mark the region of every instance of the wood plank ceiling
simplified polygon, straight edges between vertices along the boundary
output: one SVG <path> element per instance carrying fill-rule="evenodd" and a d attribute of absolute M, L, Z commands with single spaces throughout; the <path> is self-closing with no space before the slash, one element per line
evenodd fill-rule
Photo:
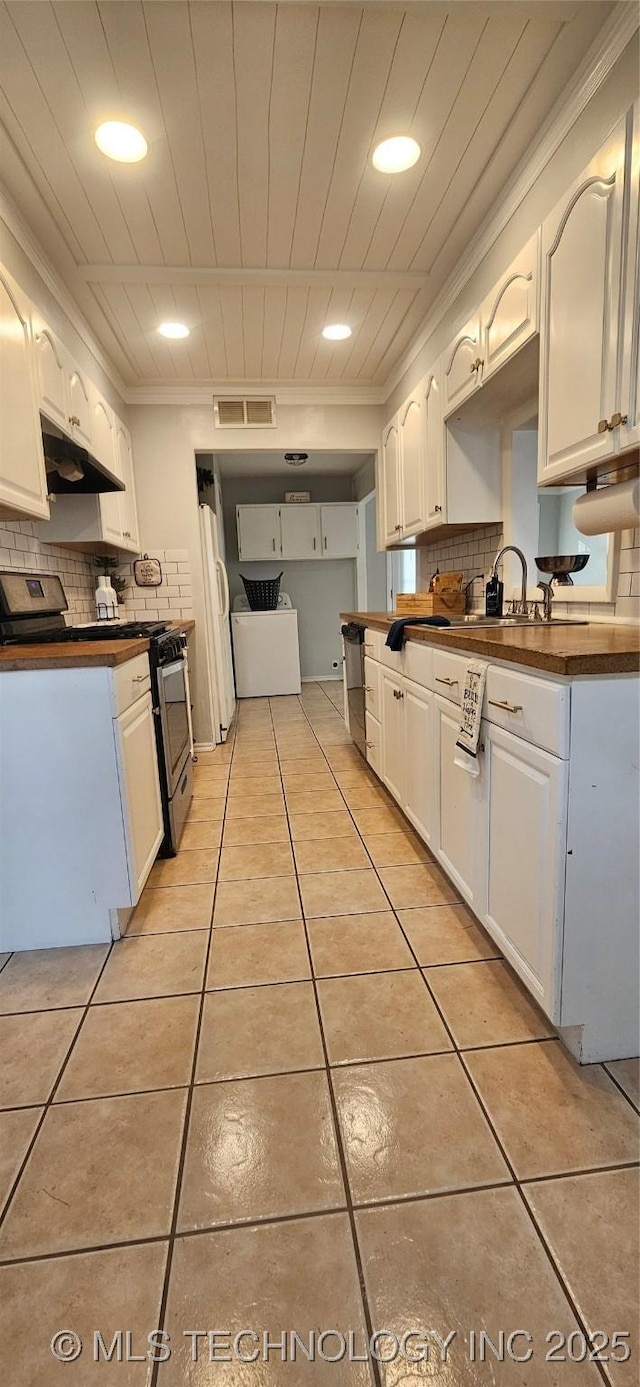
<path fill-rule="evenodd" d="M 0 6 L 0 159 L 6 188 L 87 315 L 99 340 L 129 385 L 248 381 L 369 385 L 383 383 L 407 346 L 442 284 L 523 158 L 537 131 L 613 7 L 604 0 L 494 3 L 332 4 L 219 3 L 215 0 L 55 0 L 8 0 Z M 98 123 L 125 118 L 144 130 L 150 155 L 139 165 L 116 165 L 97 152 L 92 135 Z M 394 178 L 378 173 L 371 164 L 371 150 L 381 139 L 400 132 L 413 134 L 423 148 L 416 167 Z M 164 317 L 187 322 L 192 332 L 187 342 L 168 344 L 155 331 Z M 354 331 L 348 342 L 328 343 L 320 335 L 324 323 L 347 321 Z"/>

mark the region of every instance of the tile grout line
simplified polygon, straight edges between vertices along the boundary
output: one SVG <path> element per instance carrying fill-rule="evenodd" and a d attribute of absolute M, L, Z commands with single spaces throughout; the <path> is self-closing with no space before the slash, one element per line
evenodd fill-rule
<path fill-rule="evenodd" d="M 323 1022 L 304 907 L 298 874 L 288 806 L 284 790 L 279 749 L 276 737 L 276 749 L 292 855 L 294 861 L 295 879 L 308 957 L 317 1017 L 325 1063 L 324 1072 L 329 1097 L 336 1148 L 343 1186 L 361 1301 L 368 1341 L 372 1342 L 373 1322 L 368 1300 L 362 1255 L 360 1249 L 348 1175 L 346 1156 L 343 1143 Z M 377 1387 L 382 1387 L 379 1364 L 374 1360 L 368 1366 Z M 269 708 L 275 735 L 275 724 L 270 699 Z"/>
<path fill-rule="evenodd" d="M 48 1113 L 54 1102 L 54 1098 L 88 1014 L 91 1003 L 112 953 L 115 941 L 112 940 L 96 976 L 87 1001 L 82 1009 L 83 1014 L 73 1035 L 59 1069 L 50 1089 L 48 1098 L 42 1108 L 41 1115 L 0 1213 L 0 1230 L 2 1228 L 9 1212 L 25 1170 Z M 39 1103 L 30 1106 L 39 1107 Z"/>
<path fill-rule="evenodd" d="M 587 1327 L 547 1243 L 538 1226 L 522 1190 L 515 1170 L 499 1137 L 493 1122 L 474 1082 L 437 998 L 431 988 L 424 972 L 420 969 L 427 990 L 453 1045 L 454 1052 L 458 1057 L 482 1113 L 511 1176 L 521 1202 L 537 1234 L 542 1248 L 554 1272 L 556 1279 L 576 1318 L 578 1324 L 589 1342 L 589 1336 Z M 407 937 L 378 871 L 370 857 L 374 872 L 387 899 L 408 946 L 417 962 L 417 957 L 410 942 Z M 597 1367 L 604 1382 L 610 1387 L 610 1381 L 601 1364 L 597 1362 Z M 358 826 L 343 794 L 344 802 L 357 830 Z M 316 739 L 329 765 L 329 759 L 317 738 Z M 312 732 L 314 727 L 307 718 Z M 362 842 L 367 851 L 366 843 Z"/>
<path fill-rule="evenodd" d="M 191 1114 L 195 1089 L 199 1047 L 207 991 L 206 987 L 213 932 L 213 922 L 217 893 L 224 826 L 226 819 L 230 778 L 230 774 L 226 787 L 221 824 L 221 832 L 211 910 L 208 938 L 205 953 L 190 1078 L 186 1099 L 176 1177 L 172 1215 L 168 1237 L 166 1258 L 156 1328 L 164 1331 L 167 1313 L 174 1251 L 189 1137 Z M 160 1365 L 156 1358 L 153 1364 L 150 1380 L 150 1387 L 156 1387 Z M 237 727 L 236 723 L 229 762 L 229 769 L 233 760 Z"/>

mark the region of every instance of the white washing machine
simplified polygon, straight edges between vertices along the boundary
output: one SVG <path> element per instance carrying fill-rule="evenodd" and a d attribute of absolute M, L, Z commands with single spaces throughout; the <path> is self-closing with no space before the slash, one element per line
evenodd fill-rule
<path fill-rule="evenodd" d="M 252 611 L 245 594 L 235 597 L 231 617 L 231 627 L 235 672 L 236 694 L 238 698 L 299 694 L 301 689 L 297 611 L 293 609 L 289 595 L 280 592 L 278 608 L 265 611 Z"/>

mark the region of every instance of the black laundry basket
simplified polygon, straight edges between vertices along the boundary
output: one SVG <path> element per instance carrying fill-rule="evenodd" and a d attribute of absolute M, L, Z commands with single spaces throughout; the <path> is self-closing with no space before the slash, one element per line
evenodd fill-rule
<path fill-rule="evenodd" d="M 281 572 L 276 578 L 262 579 L 248 579 L 241 574 L 250 608 L 259 611 L 276 609 L 278 604 L 280 584 L 283 573 Z"/>

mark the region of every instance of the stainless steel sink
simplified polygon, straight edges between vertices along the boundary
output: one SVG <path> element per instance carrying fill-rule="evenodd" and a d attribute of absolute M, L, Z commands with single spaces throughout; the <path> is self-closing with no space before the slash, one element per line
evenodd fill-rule
<path fill-rule="evenodd" d="M 539 618 L 534 618 L 514 615 L 500 618 L 494 617 L 488 617 L 482 614 L 467 614 L 463 616 L 449 618 L 451 627 L 440 630 L 469 628 L 478 629 L 507 628 L 538 628 L 588 624 L 587 619 L 573 618 L 553 618 L 549 621 Z"/>

